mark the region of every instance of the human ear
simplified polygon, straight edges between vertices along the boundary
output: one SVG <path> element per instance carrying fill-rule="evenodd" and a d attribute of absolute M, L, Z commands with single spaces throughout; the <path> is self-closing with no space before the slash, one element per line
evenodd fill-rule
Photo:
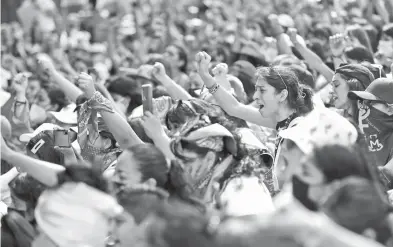
<path fill-rule="evenodd" d="M 288 91 L 287 89 L 283 89 L 279 94 L 279 101 L 282 102 L 283 102 L 287 99 L 288 95 Z"/>

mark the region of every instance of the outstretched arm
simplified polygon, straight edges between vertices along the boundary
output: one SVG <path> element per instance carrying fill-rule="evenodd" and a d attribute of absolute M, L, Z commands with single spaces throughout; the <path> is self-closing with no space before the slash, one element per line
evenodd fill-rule
<path fill-rule="evenodd" d="M 78 88 L 78 87 L 68 80 L 56 70 L 52 62 L 47 60 L 40 60 L 39 63 L 45 72 L 49 74 L 49 75 L 57 84 L 64 92 L 69 99 L 74 102 L 76 102 L 77 98 L 84 93 Z"/>
<path fill-rule="evenodd" d="M 153 69 L 152 74 L 167 90 L 169 94 L 173 99 L 178 100 L 188 100 L 192 98 L 192 97 L 184 88 L 179 85 L 169 77 L 166 73 L 164 66 L 160 63 L 156 63 Z"/>
<path fill-rule="evenodd" d="M 274 121 L 262 117 L 258 109 L 252 106 L 242 104 L 236 100 L 236 98 L 229 92 L 223 88 L 219 86 L 215 79 L 211 76 L 208 69 L 211 58 L 206 52 L 199 52 L 196 58 L 198 63 L 199 73 L 206 86 L 215 99 L 218 103 L 224 110 L 228 114 L 255 124 L 271 128 L 275 127 Z"/>
<path fill-rule="evenodd" d="M 110 132 L 111 132 L 122 149 L 124 150 L 134 145 L 139 144 L 144 142 L 139 138 L 131 127 L 127 122 L 125 118 L 116 111 L 112 110 L 112 111 L 101 110 L 100 113 L 104 121 Z M 84 90 L 85 95 L 90 99 L 94 97 L 107 101 L 105 104 L 110 108 L 114 109 L 112 106 L 112 102 L 104 98 L 95 88 L 93 80 L 91 76 L 85 73 L 81 73 L 78 78 L 78 82 L 82 90 Z"/>
<path fill-rule="evenodd" d="M 19 168 L 47 186 L 53 187 L 59 184 L 58 178 L 58 174 L 65 171 L 64 167 L 59 165 L 32 158 L 24 154 L 11 150 L 7 145 L 4 140 L 1 135 L 1 158 L 11 164 Z M 36 146 L 40 144 L 37 142 Z M 38 148 L 37 146 L 32 148 Z"/>
<path fill-rule="evenodd" d="M 330 83 L 333 77 L 334 73 L 322 60 L 319 56 L 309 49 L 304 45 L 300 43 L 297 37 L 297 30 L 295 29 L 289 29 L 288 32 L 290 38 L 295 47 L 305 60 L 308 65 L 313 69 L 317 71 L 325 77 L 328 83 Z M 316 91 L 318 91 L 327 85 L 323 85 L 322 87 L 316 89 Z"/>

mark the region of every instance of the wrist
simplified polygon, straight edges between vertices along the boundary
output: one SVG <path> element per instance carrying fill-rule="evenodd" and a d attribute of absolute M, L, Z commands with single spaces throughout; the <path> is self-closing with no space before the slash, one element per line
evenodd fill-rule
<path fill-rule="evenodd" d="M 17 94 L 16 92 L 15 99 L 16 101 L 21 102 L 26 102 L 26 95 L 25 97 L 26 93 L 24 92 L 18 92 Z"/>
<path fill-rule="evenodd" d="M 14 156 L 16 152 L 15 151 L 8 148 L 10 150 L 7 152 L 2 153 L 2 159 L 10 163 L 12 163 L 11 160 L 13 156 Z"/>

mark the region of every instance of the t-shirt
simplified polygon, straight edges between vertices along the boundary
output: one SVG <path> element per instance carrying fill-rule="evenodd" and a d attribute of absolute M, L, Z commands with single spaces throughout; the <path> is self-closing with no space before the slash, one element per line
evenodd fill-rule
<path fill-rule="evenodd" d="M 359 112 L 358 121 L 359 129 L 364 135 L 369 152 L 375 155 L 376 162 L 377 166 L 383 166 L 387 164 L 389 160 L 393 159 L 393 116 L 390 116 L 366 104 L 362 101 L 358 101 L 358 106 Z"/>

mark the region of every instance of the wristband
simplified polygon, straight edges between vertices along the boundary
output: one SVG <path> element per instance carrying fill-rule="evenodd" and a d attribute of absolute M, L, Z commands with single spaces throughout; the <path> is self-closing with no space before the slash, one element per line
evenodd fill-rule
<path fill-rule="evenodd" d="M 210 94 L 215 94 L 219 88 L 221 86 L 219 84 L 215 83 L 212 87 L 208 88 L 208 90 Z"/>
<path fill-rule="evenodd" d="M 15 101 L 15 104 L 19 104 L 23 105 L 26 104 L 26 101 L 22 102 L 23 101 Z"/>

